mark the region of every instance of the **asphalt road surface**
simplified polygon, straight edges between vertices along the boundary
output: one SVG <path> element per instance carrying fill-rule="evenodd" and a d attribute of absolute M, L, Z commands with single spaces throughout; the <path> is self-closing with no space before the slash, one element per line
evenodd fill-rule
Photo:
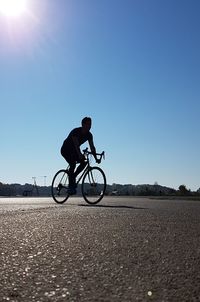
<path fill-rule="evenodd" d="M 160 200 L 145 198 L 136 198 L 106 197 L 96 206 L 89 206 L 80 198 L 71 198 L 63 205 L 56 205 L 51 198 L 0 198 L 0 301 L 42 301 L 46 302 L 55 301 L 123 301 L 159 301 L 180 302 L 200 301 L 200 202 L 183 200 Z"/>

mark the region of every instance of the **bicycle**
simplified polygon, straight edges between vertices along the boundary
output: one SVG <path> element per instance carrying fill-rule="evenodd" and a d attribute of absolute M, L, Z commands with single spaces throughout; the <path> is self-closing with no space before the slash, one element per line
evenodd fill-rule
<path fill-rule="evenodd" d="M 78 185 L 82 178 L 81 190 L 82 194 L 85 201 L 89 204 L 96 204 L 101 201 L 105 194 L 106 188 L 106 177 L 103 170 L 96 166 L 91 166 L 90 161 L 91 163 L 91 157 L 92 153 L 86 148 L 83 152 L 87 163 L 84 169 L 78 177 L 76 184 Z M 51 191 L 53 199 L 57 203 L 61 204 L 65 202 L 70 196 L 69 191 L 69 165 L 68 168 L 59 170 L 55 175 L 52 181 Z M 97 156 L 99 156 L 99 162 L 101 163 L 102 158 L 105 159 L 105 153 L 104 151 L 101 153 L 96 153 Z"/>

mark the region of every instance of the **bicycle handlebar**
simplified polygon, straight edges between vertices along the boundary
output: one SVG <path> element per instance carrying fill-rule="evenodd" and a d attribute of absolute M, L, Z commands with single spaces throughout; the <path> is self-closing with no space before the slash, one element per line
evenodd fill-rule
<path fill-rule="evenodd" d="M 105 159 L 105 151 L 101 152 L 103 153 L 94 153 L 98 156 L 100 156 L 100 163 L 101 161 L 103 156 L 103 159 Z M 83 154 L 86 155 L 91 155 L 89 154 L 93 155 L 94 154 L 90 151 L 88 151 L 88 148 L 87 148 L 83 150 Z"/>

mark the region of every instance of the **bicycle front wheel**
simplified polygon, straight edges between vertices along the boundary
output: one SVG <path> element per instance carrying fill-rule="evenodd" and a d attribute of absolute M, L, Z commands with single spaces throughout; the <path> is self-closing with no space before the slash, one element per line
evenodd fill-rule
<path fill-rule="evenodd" d="M 106 188 L 106 178 L 104 173 L 102 169 L 98 167 L 91 167 L 86 173 L 83 178 L 82 185 L 82 193 L 83 197 L 87 203 L 92 204 L 97 204 L 104 196 Z"/>
<path fill-rule="evenodd" d="M 52 182 L 51 190 L 52 196 L 55 202 L 61 204 L 65 202 L 68 198 L 69 196 L 68 192 L 69 180 L 68 171 L 63 169 L 64 170 L 59 170 L 55 175 Z"/>

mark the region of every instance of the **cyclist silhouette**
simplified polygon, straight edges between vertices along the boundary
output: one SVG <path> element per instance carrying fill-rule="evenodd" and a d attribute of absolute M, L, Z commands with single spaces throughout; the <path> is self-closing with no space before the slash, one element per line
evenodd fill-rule
<path fill-rule="evenodd" d="M 88 141 L 91 151 L 97 163 L 99 163 L 99 161 L 96 156 L 96 149 L 94 145 L 92 133 L 90 131 L 92 123 L 92 121 L 90 117 L 86 117 L 84 118 L 83 118 L 81 123 L 82 127 L 75 128 L 71 131 L 66 139 L 65 139 L 61 148 L 61 154 L 69 164 L 69 194 L 71 195 L 76 194 L 76 178 L 79 173 L 85 168 L 86 164 L 84 155 L 81 153 L 80 146 L 87 141 Z M 75 168 L 77 163 L 81 163 L 80 164 L 75 171 Z"/>

